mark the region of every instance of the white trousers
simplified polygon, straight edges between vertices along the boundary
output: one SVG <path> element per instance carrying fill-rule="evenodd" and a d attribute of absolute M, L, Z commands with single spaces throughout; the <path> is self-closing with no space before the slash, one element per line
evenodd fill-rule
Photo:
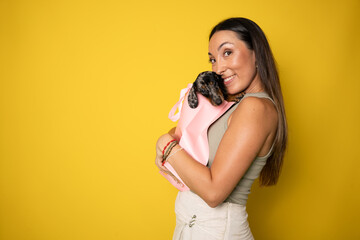
<path fill-rule="evenodd" d="M 197 195 L 190 191 L 179 192 L 176 199 L 175 205 L 176 221 L 176 225 L 173 237 L 173 240 L 254 240 L 253 236 L 250 230 L 247 218 L 246 206 L 232 203 L 223 203 L 215 208 L 209 207 L 204 200 L 203 200 Z"/>

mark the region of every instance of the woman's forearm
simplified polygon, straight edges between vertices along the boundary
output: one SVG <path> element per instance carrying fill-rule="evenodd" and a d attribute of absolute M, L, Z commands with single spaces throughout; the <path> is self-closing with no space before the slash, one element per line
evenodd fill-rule
<path fill-rule="evenodd" d="M 173 152 L 178 151 L 167 160 L 176 171 L 185 184 L 194 192 L 200 196 L 210 207 L 215 207 L 224 200 L 221 196 L 225 195 L 220 193 L 221 187 L 216 185 L 212 178 L 211 169 L 194 160 L 187 152 L 183 150 L 179 150 L 181 146 L 177 145 L 172 151 Z"/>

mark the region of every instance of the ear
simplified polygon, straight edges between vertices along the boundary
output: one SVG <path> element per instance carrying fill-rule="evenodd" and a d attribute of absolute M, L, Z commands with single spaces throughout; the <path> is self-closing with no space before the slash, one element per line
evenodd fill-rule
<path fill-rule="evenodd" d="M 198 98 L 196 94 L 196 84 L 194 83 L 190 90 L 188 94 L 188 103 L 191 108 L 196 108 L 198 105 Z"/>

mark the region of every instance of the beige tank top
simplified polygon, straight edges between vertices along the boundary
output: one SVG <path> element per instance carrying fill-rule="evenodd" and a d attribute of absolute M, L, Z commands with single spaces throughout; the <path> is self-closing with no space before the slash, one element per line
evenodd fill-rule
<path fill-rule="evenodd" d="M 246 204 L 251 187 L 255 179 L 258 178 L 262 169 L 265 165 L 268 158 L 272 154 L 273 144 L 271 148 L 266 156 L 260 157 L 256 157 L 252 163 L 249 168 L 241 179 L 232 192 L 224 202 L 229 202 L 243 205 L 247 205 Z M 234 104 L 233 106 L 211 125 L 208 130 L 209 156 L 208 167 L 211 167 L 220 142 L 228 126 L 228 119 L 232 112 L 237 108 L 238 104 Z M 245 94 L 242 100 L 247 97 L 251 97 L 266 98 L 271 100 L 275 104 L 273 100 L 264 91 L 259 93 L 249 93 Z"/>

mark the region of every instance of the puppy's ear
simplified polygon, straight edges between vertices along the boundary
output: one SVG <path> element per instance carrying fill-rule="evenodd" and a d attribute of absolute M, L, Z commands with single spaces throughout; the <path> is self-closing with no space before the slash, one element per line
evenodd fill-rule
<path fill-rule="evenodd" d="M 222 75 L 219 75 L 215 73 L 215 76 L 217 80 L 217 82 L 222 94 L 223 94 L 224 99 L 227 99 L 228 97 L 228 93 L 225 86 L 224 81 L 221 76 Z"/>
<path fill-rule="evenodd" d="M 219 81 L 221 80 L 221 76 L 220 76 L 213 72 L 212 71 L 210 75 L 209 73 L 209 83 L 210 101 L 212 105 L 216 106 L 221 105 L 224 99 L 224 98 L 223 94 L 219 85 Z"/>
<path fill-rule="evenodd" d="M 196 84 L 194 83 L 189 92 L 188 97 L 188 103 L 191 108 L 196 108 L 198 105 L 198 98 L 196 94 Z"/>

